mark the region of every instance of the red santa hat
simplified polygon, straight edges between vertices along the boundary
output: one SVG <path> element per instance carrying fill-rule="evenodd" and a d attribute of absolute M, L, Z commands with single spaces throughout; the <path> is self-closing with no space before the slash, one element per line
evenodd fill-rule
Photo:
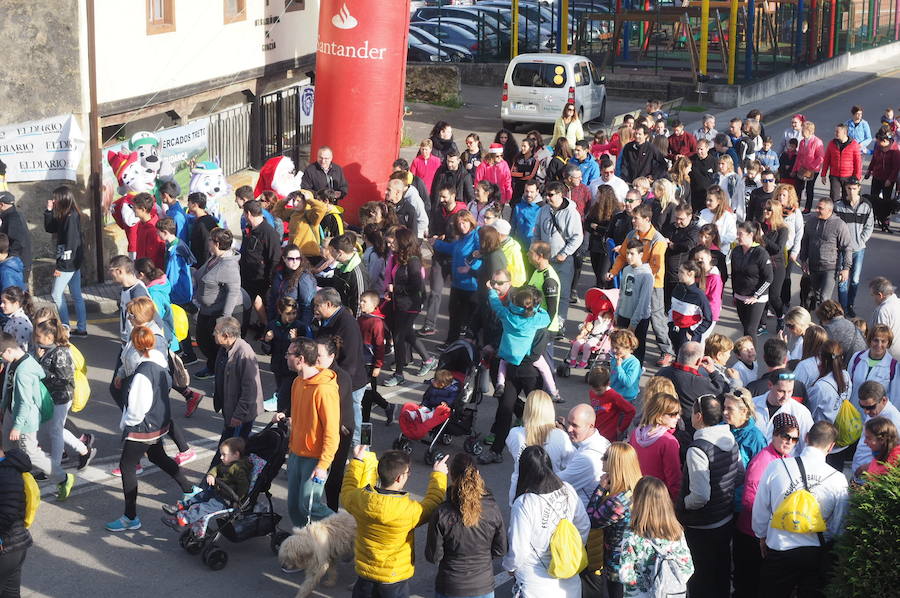
<path fill-rule="evenodd" d="M 121 177 L 127 167 L 139 159 L 139 154 L 136 152 L 129 152 L 121 151 L 117 153 L 109 150 L 107 157 L 108 162 L 119 184 L 123 184 Z"/>
<path fill-rule="evenodd" d="M 498 143 L 491 143 L 489 147 L 489 153 L 497 154 L 501 154 L 502 156 L 504 148 L 502 144 Z"/>
<path fill-rule="evenodd" d="M 283 156 L 276 156 L 266 161 L 259 171 L 259 176 L 254 191 L 254 196 L 259 197 L 263 191 L 274 191 L 280 200 L 285 198 L 277 194 L 272 185 L 277 168 L 281 161 L 285 159 Z"/>

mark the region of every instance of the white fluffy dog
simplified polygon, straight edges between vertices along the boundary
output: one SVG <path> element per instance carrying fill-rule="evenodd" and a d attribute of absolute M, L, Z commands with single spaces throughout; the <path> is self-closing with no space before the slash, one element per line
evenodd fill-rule
<path fill-rule="evenodd" d="M 302 528 L 294 528 L 292 535 L 285 539 L 280 546 L 278 557 L 281 566 L 291 569 L 304 569 L 305 578 L 297 593 L 295 598 L 307 598 L 321 579 L 325 577 L 323 585 L 327 587 L 335 585 L 337 578 L 336 564 L 339 560 L 352 559 L 354 554 L 354 542 L 356 534 L 356 522 L 353 516 L 345 511 L 341 511 L 320 521 L 313 522 Z"/>

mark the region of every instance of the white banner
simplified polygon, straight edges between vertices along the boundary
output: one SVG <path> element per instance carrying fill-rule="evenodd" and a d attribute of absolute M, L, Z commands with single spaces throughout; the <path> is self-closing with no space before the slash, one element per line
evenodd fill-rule
<path fill-rule="evenodd" d="M 46 180 L 75 180 L 78 167 L 86 144 L 74 115 L 68 114 L 40 120 L 0 127 L 0 158 L 7 166 L 7 182 L 20 182 Z"/>

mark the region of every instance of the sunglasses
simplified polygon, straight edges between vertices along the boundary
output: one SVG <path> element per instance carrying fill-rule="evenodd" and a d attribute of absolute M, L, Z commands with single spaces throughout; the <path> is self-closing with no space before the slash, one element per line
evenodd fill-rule
<path fill-rule="evenodd" d="M 792 443 L 796 443 L 799 442 L 799 436 L 793 436 L 789 434 L 784 433 L 780 433 L 779 436 L 780 436 L 787 441 Z"/>
<path fill-rule="evenodd" d="M 292 261 L 290 262 L 296 261 L 300 261 L 301 257 L 297 256 L 299 257 L 288 257 L 284 258 L 286 262 L 287 261 Z"/>
<path fill-rule="evenodd" d="M 770 182 L 775 182 L 775 179 L 773 178 L 766 178 L 761 180 L 765 183 Z"/>
<path fill-rule="evenodd" d="M 863 405 L 861 402 L 859 405 L 860 408 L 865 411 L 868 412 L 874 411 L 877 407 L 879 403 L 880 402 L 875 402 L 875 403 L 868 405 Z"/>

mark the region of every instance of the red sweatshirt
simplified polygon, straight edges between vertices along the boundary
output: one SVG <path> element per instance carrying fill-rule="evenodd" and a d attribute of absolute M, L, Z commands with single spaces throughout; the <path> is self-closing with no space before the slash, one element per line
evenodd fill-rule
<path fill-rule="evenodd" d="M 596 413 L 595 426 L 599 433 L 611 442 L 619 440 L 628 428 L 636 413 L 636 408 L 619 393 L 609 387 L 604 393 L 598 394 L 593 389 L 589 391 L 590 403 Z"/>
<path fill-rule="evenodd" d="M 150 258 L 158 268 L 164 271 L 166 266 L 165 255 L 166 257 L 166 249 L 165 242 L 161 240 L 157 233 L 156 224 L 159 219 L 155 211 L 147 222 L 141 221 L 135 226 L 136 232 L 136 258 Z"/>
<path fill-rule="evenodd" d="M 697 140 L 691 133 L 684 132 L 680 135 L 673 134 L 668 137 L 668 157 L 673 160 L 679 155 L 683 155 L 689 158 L 696 153 Z"/>
<path fill-rule="evenodd" d="M 821 175 L 824 180 L 830 171 L 831 175 L 837 177 L 848 177 L 853 176 L 861 180 L 862 178 L 862 162 L 860 149 L 858 143 L 851 139 L 841 147 L 837 139 L 833 139 L 827 145 L 821 170 Z"/>
<path fill-rule="evenodd" d="M 674 435 L 674 430 L 665 430 L 657 426 L 653 428 L 641 427 L 637 428 L 632 432 L 629 442 L 636 451 L 642 474 L 656 477 L 665 483 L 674 502 L 679 498 L 682 480 L 682 471 L 679 442 Z"/>
<path fill-rule="evenodd" d="M 367 352 L 367 362 L 371 361 L 371 365 L 376 368 L 380 368 L 383 366 L 385 353 L 385 332 L 384 316 L 377 307 L 372 313 L 368 314 L 363 313 L 358 318 L 358 324 L 361 332 L 362 340 Z"/>

